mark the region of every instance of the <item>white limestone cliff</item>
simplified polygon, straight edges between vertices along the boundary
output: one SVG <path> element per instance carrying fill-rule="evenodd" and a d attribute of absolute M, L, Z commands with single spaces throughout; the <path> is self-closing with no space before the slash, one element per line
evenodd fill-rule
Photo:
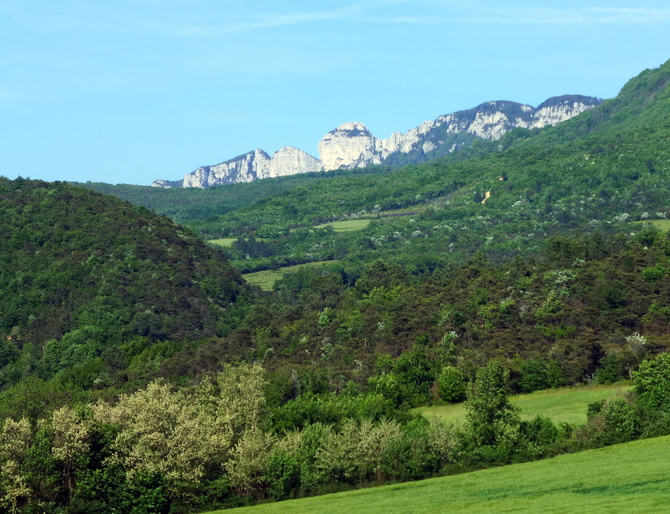
<path fill-rule="evenodd" d="M 575 116 L 597 105 L 599 101 L 595 98 L 575 95 L 551 98 L 536 108 L 518 103 L 504 101 L 486 102 L 475 108 L 441 116 L 431 121 L 427 121 L 405 133 L 396 132 L 386 139 L 377 139 L 362 122 L 344 123 L 324 136 L 318 144 L 320 160 L 299 149 L 289 146 L 281 148 L 271 157 L 260 149 L 213 166 L 203 166 L 186 175 L 181 183 L 177 181 L 157 180 L 151 185 L 157 187 L 206 187 L 323 170 L 349 169 L 382 164 L 393 155 L 412 154 L 415 163 L 428 158 L 430 153 L 439 148 L 451 152 L 464 144 L 462 134 L 487 140 L 496 140 L 514 128 L 538 128 L 559 123 Z"/>
<path fill-rule="evenodd" d="M 483 139 L 494 140 L 501 138 L 508 130 L 508 126 L 510 122 L 509 118 L 502 112 L 498 111 L 492 113 L 484 112 L 478 112 L 474 120 L 467 129 L 468 132 Z"/>
<path fill-rule="evenodd" d="M 396 132 L 386 139 L 376 139 L 363 123 L 346 123 L 325 135 L 319 144 L 319 153 L 325 170 L 336 169 L 348 169 L 381 164 L 392 154 L 417 152 L 426 155 L 445 142 L 431 137 L 438 128 L 442 134 L 451 135 L 461 133 L 468 133 L 485 140 L 497 140 L 510 130 L 517 128 L 539 128 L 549 125 L 554 125 L 571 118 L 597 105 L 597 99 L 585 97 L 576 100 L 566 97 L 565 101 L 558 98 L 549 100 L 536 109 L 530 106 L 511 102 L 487 102 L 475 108 L 438 117 L 404 133 Z M 449 151 L 456 149 L 459 145 L 453 145 Z"/>
<path fill-rule="evenodd" d="M 174 185 L 173 186 L 173 181 L 159 179 L 152 182 L 151 187 L 163 188 L 167 189 L 168 188 L 178 187 Z"/>
<path fill-rule="evenodd" d="M 318 146 L 320 158 L 324 169 L 329 170 L 344 168 L 348 169 L 381 163 L 381 158 L 377 149 L 377 139 L 368 130 L 364 124 L 356 122 L 349 122 L 341 125 L 324 136 Z"/>
<path fill-rule="evenodd" d="M 212 166 L 204 166 L 197 169 L 184 177 L 183 187 L 196 187 L 201 188 L 228 183 L 247 182 L 269 176 L 269 168 L 270 158 L 264 151 L 259 149 L 248 153 L 225 162 Z"/>
<path fill-rule="evenodd" d="M 534 121 L 526 128 L 541 128 L 547 125 L 555 125 L 579 114 L 593 107 L 582 102 L 573 101 L 573 102 L 566 101 L 565 103 L 559 105 L 545 106 L 540 106 L 533 114 Z"/>
<path fill-rule="evenodd" d="M 322 171 L 323 167 L 320 160 L 299 149 L 290 146 L 286 146 L 277 151 L 272 157 L 270 161 L 269 172 L 269 177 L 274 177 L 290 175 L 314 171 Z"/>
<path fill-rule="evenodd" d="M 322 170 L 321 162 L 317 159 L 303 151 L 293 147 L 283 147 L 270 157 L 267 153 L 259 149 L 213 166 L 203 166 L 186 175 L 183 181 L 183 187 L 191 187 L 204 188 L 218 185 L 245 182 L 261 179 Z M 162 187 L 158 180 L 151 185 Z"/>

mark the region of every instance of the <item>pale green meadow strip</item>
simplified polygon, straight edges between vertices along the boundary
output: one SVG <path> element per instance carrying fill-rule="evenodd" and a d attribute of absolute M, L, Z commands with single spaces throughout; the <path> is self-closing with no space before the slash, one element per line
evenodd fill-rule
<path fill-rule="evenodd" d="M 567 423 L 578 425 L 586 423 L 586 410 L 589 403 L 621 395 L 633 387 L 629 385 L 614 384 L 616 385 L 596 385 L 584 387 L 573 387 L 543 390 L 528 394 L 512 396 L 511 401 L 520 408 L 521 419 L 529 420 L 538 415 L 548 417 L 555 423 Z M 457 404 L 419 408 L 414 410 L 427 418 L 435 417 L 446 423 L 458 423 L 465 420 L 465 403 Z"/>
<path fill-rule="evenodd" d="M 670 436 L 645 440 L 528 463 L 519 464 L 433 479 L 255 506 L 234 511 L 269 513 L 356 513 L 491 512 L 540 512 L 544 513 L 601 512 L 613 513 L 670 512 Z"/>

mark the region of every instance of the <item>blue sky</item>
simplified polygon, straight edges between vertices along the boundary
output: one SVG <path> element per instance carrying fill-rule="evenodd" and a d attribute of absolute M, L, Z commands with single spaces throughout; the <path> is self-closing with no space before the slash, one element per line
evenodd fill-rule
<path fill-rule="evenodd" d="M 315 1 L 149 0 L 0 0 L 0 175 L 50 180 L 94 181 L 148 185 L 155 179 L 177 179 L 201 165 L 215 164 L 259 147 L 271 153 L 286 145 L 296 146 L 316 156 L 320 137 L 343 122 L 362 121 L 378 138 L 413 128 L 428 119 L 493 100 L 511 100 L 535 105 L 552 96 L 571 93 L 613 98 L 628 79 L 670 59 L 670 8 L 658 7 L 659 1 L 574 0 L 548 1 L 325 0 Z"/>

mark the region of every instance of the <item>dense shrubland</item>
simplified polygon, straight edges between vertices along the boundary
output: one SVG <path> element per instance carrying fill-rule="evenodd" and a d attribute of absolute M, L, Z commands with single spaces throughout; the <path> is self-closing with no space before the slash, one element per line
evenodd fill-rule
<path fill-rule="evenodd" d="M 627 378 L 645 356 L 668 349 L 668 311 L 670 238 L 650 225 L 632 238 L 596 235 L 582 239 L 559 237 L 550 239 L 544 252 L 530 259 L 517 258 L 507 263 L 495 266 L 480 253 L 463 266 L 454 266 L 415 278 L 404 267 L 379 260 L 370 263 L 359 276 L 348 275 L 346 268 L 302 269 L 274 285 L 282 307 L 277 306 L 274 294 L 258 302 L 239 330 L 251 336 L 247 353 L 273 370 L 293 366 L 320 376 L 329 385 L 325 389 L 343 390 L 350 379 L 358 386 L 394 391 L 396 404 L 425 405 L 441 390 L 446 397 L 459 395 L 453 384 L 454 376 L 462 376 L 465 381 L 473 380 L 477 368 L 492 359 L 504 361 L 512 373 L 512 390 L 522 392 L 589 381 L 612 382 Z"/>
<path fill-rule="evenodd" d="M 589 405 L 589 422 L 584 426 L 555 425 L 546 417 L 523 422 L 507 397 L 509 372 L 495 361 L 479 369 L 468 389 L 467 423 L 455 427 L 393 411 L 381 413 L 368 394 L 350 392 L 327 400 L 329 413 L 305 423 L 289 423 L 277 410 L 290 408 L 305 420 L 314 410 L 309 401 L 276 405 L 266 393 L 269 384 L 260 365 L 227 366 L 219 373 L 203 377 L 199 384 L 178 391 L 160 380 L 113 402 L 68 405 L 55 409 L 44 418 L 12 417 L 5 419 L 0 435 L 0 503 L 5 511 L 96 512 L 182 512 L 292 498 L 366 485 L 415 479 L 540 458 L 562 453 L 670 433 L 670 391 L 667 378 L 670 373 L 668 353 L 643 362 L 633 377 L 636 388 L 631 395 Z"/>

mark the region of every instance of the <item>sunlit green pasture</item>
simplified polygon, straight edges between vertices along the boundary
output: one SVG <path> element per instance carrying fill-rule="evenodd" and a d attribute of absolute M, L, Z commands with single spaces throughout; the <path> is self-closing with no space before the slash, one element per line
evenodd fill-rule
<path fill-rule="evenodd" d="M 343 232 L 349 232 L 361 230 L 365 229 L 369 225 L 372 220 L 368 219 L 354 219 L 356 220 L 337 221 L 319 225 L 313 227 L 316 228 L 324 228 L 330 226 L 338 233 Z"/>
<path fill-rule="evenodd" d="M 233 238 L 222 238 L 218 239 L 210 240 L 208 242 L 215 245 L 223 247 L 231 247 L 233 244 L 238 238 L 239 237 L 235 237 Z M 258 241 L 264 241 L 268 239 L 266 238 L 262 238 L 256 237 L 255 239 Z"/>
<path fill-rule="evenodd" d="M 256 506 L 235 511 L 294 514 L 320 512 L 352 514 L 357 512 L 376 513 L 469 512 L 536 512 L 551 513 L 584 512 L 594 513 L 667 512 L 670 508 L 670 436 L 644 440 L 527 463 L 513 465 L 439 478 Z"/>
<path fill-rule="evenodd" d="M 628 385 L 592 385 L 594 386 L 551 389 L 511 397 L 512 402 L 520 408 L 521 419 L 529 420 L 538 415 L 546 416 L 556 423 L 585 424 L 587 404 L 621 394 L 632 388 Z M 415 409 L 425 417 L 436 417 L 444 422 L 453 423 L 458 423 L 465 420 L 465 403 L 449 405 L 428 407 Z"/>
<path fill-rule="evenodd" d="M 215 245 L 223 247 L 231 247 L 233 243 L 233 242 L 237 240 L 237 238 L 222 238 L 218 239 L 210 240 L 208 242 Z"/>
<path fill-rule="evenodd" d="M 339 262 L 340 261 L 335 260 L 329 261 L 322 261 L 306 263 L 298 265 L 285 267 L 274 270 L 266 270 L 257 272 L 249 273 L 243 275 L 244 279 L 251 284 L 259 286 L 263 291 L 271 291 L 275 282 L 283 277 L 284 273 L 292 272 L 304 267 L 312 267 Z"/>
<path fill-rule="evenodd" d="M 670 219 L 657 219 L 655 220 L 647 220 L 634 223 L 641 224 L 651 224 L 660 230 L 664 232 L 670 230 Z"/>

